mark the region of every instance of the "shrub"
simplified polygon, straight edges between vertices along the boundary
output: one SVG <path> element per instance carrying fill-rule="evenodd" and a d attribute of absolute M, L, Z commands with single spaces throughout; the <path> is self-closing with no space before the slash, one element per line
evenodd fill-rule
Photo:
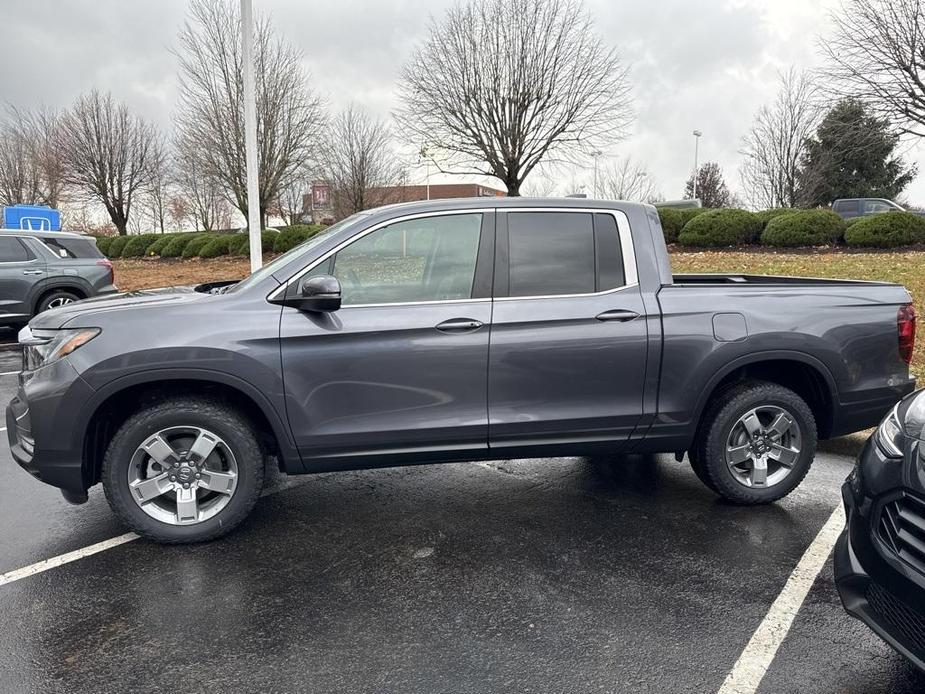
<path fill-rule="evenodd" d="M 111 244 L 115 237 L 95 237 L 96 244 L 98 249 L 104 255 L 108 255 L 108 251 Z"/>
<path fill-rule="evenodd" d="M 108 250 L 107 257 L 112 258 L 120 258 L 122 254 L 123 250 L 129 239 L 127 236 L 114 237 L 109 245 Z"/>
<path fill-rule="evenodd" d="M 229 254 L 229 247 L 234 237 L 228 234 L 215 234 L 204 244 L 199 252 L 199 256 L 203 258 L 212 258 Z"/>
<path fill-rule="evenodd" d="M 276 252 L 284 252 L 289 250 L 320 232 L 324 227 L 320 225 L 292 225 L 280 228 L 279 234 L 274 243 L 273 250 Z"/>
<path fill-rule="evenodd" d="M 856 223 L 862 221 L 866 217 L 862 217 L 858 216 L 860 217 L 855 217 L 845 220 L 847 226 L 851 226 Z"/>
<path fill-rule="evenodd" d="M 138 257 L 142 257 L 146 256 L 148 247 L 161 236 L 157 234 L 141 234 L 128 237 L 128 240 L 123 249 L 121 257 L 125 258 Z"/>
<path fill-rule="evenodd" d="M 231 237 L 228 246 L 229 254 L 236 256 L 249 256 L 249 234 L 236 234 Z"/>
<path fill-rule="evenodd" d="M 190 258 L 199 256 L 204 246 L 214 238 L 213 234 L 205 233 L 194 237 L 185 244 L 182 250 L 181 256 L 184 258 Z"/>
<path fill-rule="evenodd" d="M 845 233 L 845 239 L 849 245 L 853 246 L 891 248 L 925 242 L 925 218 L 906 212 L 888 212 L 861 218 L 847 229 Z"/>
<path fill-rule="evenodd" d="M 760 222 L 762 231 L 763 231 L 771 220 L 780 216 L 783 215 L 798 211 L 793 208 L 772 208 L 764 210 L 755 213 Z"/>
<path fill-rule="evenodd" d="M 761 243 L 771 246 L 788 247 L 833 245 L 842 239 L 845 229 L 844 221 L 835 213 L 829 210 L 814 209 L 795 211 L 791 213 L 779 215 L 770 220 L 761 236 Z"/>
<path fill-rule="evenodd" d="M 178 235 L 171 239 L 163 248 L 160 253 L 161 257 L 181 257 L 185 249 L 189 243 L 198 238 L 202 234 L 195 233 L 191 234 L 186 234 Z"/>
<path fill-rule="evenodd" d="M 174 232 L 176 233 L 171 233 L 159 235 L 157 240 L 149 246 L 146 252 L 146 255 L 151 256 L 160 256 L 168 245 L 177 238 L 189 234 L 189 232 Z"/>
<path fill-rule="evenodd" d="M 677 210 L 681 214 L 682 227 L 688 223 L 689 221 L 703 213 L 708 211 L 712 208 L 705 208 L 702 207 L 698 208 L 685 208 Z"/>
<path fill-rule="evenodd" d="M 698 214 L 683 227 L 678 240 L 683 245 L 706 247 L 717 247 L 742 245 L 755 241 L 760 229 L 760 223 L 755 214 L 744 210 L 732 208 L 728 209 L 711 209 Z"/>
<path fill-rule="evenodd" d="M 666 243 L 676 243 L 680 232 L 684 224 L 680 210 L 671 208 L 657 208 L 658 213 L 661 223 L 663 233 Z"/>

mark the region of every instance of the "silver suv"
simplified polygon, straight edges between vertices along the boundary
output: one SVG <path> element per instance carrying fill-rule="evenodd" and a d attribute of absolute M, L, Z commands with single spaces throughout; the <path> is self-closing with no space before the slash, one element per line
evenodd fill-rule
<path fill-rule="evenodd" d="M 14 326 L 23 325 L 33 316 L 43 311 L 89 297 L 116 292 L 112 263 L 99 251 L 92 237 L 74 233 L 51 231 L 0 230 L 0 325 Z"/>

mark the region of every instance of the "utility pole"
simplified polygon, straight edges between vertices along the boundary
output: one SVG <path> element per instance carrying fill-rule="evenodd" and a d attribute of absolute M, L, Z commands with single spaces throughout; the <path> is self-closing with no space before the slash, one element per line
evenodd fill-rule
<path fill-rule="evenodd" d="M 699 139 L 702 135 L 701 130 L 694 130 L 693 133 L 695 140 L 693 184 L 693 191 L 692 198 L 697 200 L 697 180 L 699 175 L 698 162 L 698 151 Z"/>
<path fill-rule="evenodd" d="M 592 197 L 596 199 L 598 198 L 598 158 L 602 155 L 602 151 L 598 150 L 593 150 L 591 154 L 594 163 L 593 172 L 593 193 Z"/>
<path fill-rule="evenodd" d="M 257 155 L 257 125 L 255 93 L 253 22 L 252 0 L 240 0 L 241 18 L 241 37 L 242 43 L 246 165 L 249 244 L 251 273 L 262 267 L 262 247 L 260 221 L 258 164 Z"/>

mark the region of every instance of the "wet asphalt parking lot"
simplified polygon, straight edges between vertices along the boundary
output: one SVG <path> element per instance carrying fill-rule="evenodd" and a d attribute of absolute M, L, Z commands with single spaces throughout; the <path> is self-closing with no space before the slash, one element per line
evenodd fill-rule
<path fill-rule="evenodd" d="M 737 508 L 721 502 L 671 457 L 575 458 L 432 466 L 274 479 L 249 520 L 229 537 L 206 545 L 165 547 L 132 538 L 97 553 L 23 577 L 11 572 L 124 535 L 97 487 L 84 507 L 68 506 L 54 489 L 38 483 L 12 462 L 5 437 L 0 445 L 0 576 L 0 691 L 7 692 L 694 692 L 718 692 L 818 533 L 839 505 L 839 486 L 852 465 L 851 458 L 821 452 L 804 484 L 786 500 L 767 507 Z M 784 692 L 925 692 L 925 679 L 863 626 L 843 613 L 834 586 L 829 555 L 759 685 L 748 683 L 738 691 Z M 0 350 L 0 401 L 7 402 L 15 389 L 18 351 Z"/>

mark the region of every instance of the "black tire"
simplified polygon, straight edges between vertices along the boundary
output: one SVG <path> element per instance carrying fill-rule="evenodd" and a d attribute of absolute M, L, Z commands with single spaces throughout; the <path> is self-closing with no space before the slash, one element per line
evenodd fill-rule
<path fill-rule="evenodd" d="M 162 543 L 188 543 L 208 541 L 228 533 L 247 517 L 259 497 L 263 486 L 265 466 L 264 456 L 250 421 L 233 408 L 212 399 L 196 397 L 177 397 L 145 408 L 130 417 L 111 439 L 103 460 L 102 481 L 107 499 L 113 511 L 123 523 L 140 535 Z M 129 487 L 129 468 L 136 450 L 149 437 L 170 427 L 199 427 L 213 432 L 221 438 L 233 455 L 237 466 L 236 485 L 229 501 L 216 515 L 196 523 L 176 525 L 150 517 L 136 502 Z"/>
<path fill-rule="evenodd" d="M 770 503 L 784 497 L 799 485 L 805 477 L 814 459 L 817 441 L 817 430 L 813 413 L 803 399 L 793 391 L 777 384 L 761 381 L 746 381 L 730 387 L 713 398 L 706 408 L 697 436 L 689 455 L 693 469 L 707 486 L 724 498 L 736 504 L 749 505 Z M 726 463 L 725 453 L 727 440 L 738 420 L 755 407 L 775 407 L 784 410 L 793 420 L 798 429 L 801 439 L 800 451 L 786 476 L 778 482 L 765 487 L 751 487 L 738 480 Z"/>
<path fill-rule="evenodd" d="M 73 292 L 65 290 L 55 290 L 42 297 L 36 308 L 36 314 L 46 311 L 53 307 L 52 304 L 63 301 L 62 305 L 68 303 L 78 301 L 82 298 Z"/>

